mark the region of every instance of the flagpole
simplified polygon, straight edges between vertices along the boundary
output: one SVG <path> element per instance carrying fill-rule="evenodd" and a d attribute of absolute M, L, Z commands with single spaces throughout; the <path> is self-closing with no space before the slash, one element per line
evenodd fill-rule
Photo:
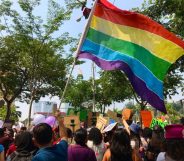
<path fill-rule="evenodd" d="M 84 41 L 85 36 L 86 37 L 88 29 L 89 29 L 90 24 L 92 17 L 93 14 L 98 0 L 95 0 L 94 4 L 91 11 L 87 22 L 85 27 L 84 32 L 83 32 L 81 37 L 77 48 L 75 57 L 74 58 L 74 62 L 73 62 L 71 70 L 66 83 L 64 90 L 62 94 L 61 100 L 59 106 L 59 110 L 61 107 L 61 105 L 64 99 L 65 94 L 69 83 L 71 78 L 72 73 L 76 63 L 78 54 L 79 54 L 80 50 L 81 47 Z"/>
<path fill-rule="evenodd" d="M 95 111 L 96 97 L 95 99 L 96 93 L 95 80 L 95 65 L 93 61 L 92 63 L 92 83 L 93 97 L 93 112 L 95 112 Z"/>

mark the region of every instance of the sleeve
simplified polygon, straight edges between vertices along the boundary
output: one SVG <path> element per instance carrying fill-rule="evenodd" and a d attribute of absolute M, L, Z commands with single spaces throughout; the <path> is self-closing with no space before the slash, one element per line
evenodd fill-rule
<path fill-rule="evenodd" d="M 95 154 L 95 152 L 94 151 L 90 149 L 91 150 L 90 154 L 91 153 L 89 158 L 90 160 L 91 161 L 97 161 Z"/>
<path fill-rule="evenodd" d="M 33 156 L 32 161 L 44 161 L 44 159 L 38 157 L 34 157 Z"/>
<path fill-rule="evenodd" d="M 0 146 L 0 154 L 3 150 L 4 152 L 4 148 L 1 144 Z"/>
<path fill-rule="evenodd" d="M 68 147 L 68 142 L 66 140 L 62 140 L 56 145 L 62 147 L 63 150 L 66 151 L 67 151 Z"/>

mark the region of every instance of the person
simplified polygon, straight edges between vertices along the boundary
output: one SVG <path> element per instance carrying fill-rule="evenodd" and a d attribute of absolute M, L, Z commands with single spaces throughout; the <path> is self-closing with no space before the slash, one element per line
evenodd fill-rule
<path fill-rule="evenodd" d="M 165 142 L 164 144 L 165 152 L 160 152 L 157 158 L 157 161 L 184 161 L 184 126 L 182 125 L 177 124 L 173 125 L 167 125 L 165 128 Z"/>
<path fill-rule="evenodd" d="M 4 148 L 0 143 L 0 161 L 4 161 Z"/>
<path fill-rule="evenodd" d="M 36 152 L 37 148 L 34 145 L 32 141 L 32 136 L 30 132 L 26 131 L 21 131 L 23 132 L 18 133 L 15 138 L 15 142 L 16 150 L 13 152 L 8 156 L 7 157 L 7 161 L 31 161 L 33 157 L 33 156 Z"/>
<path fill-rule="evenodd" d="M 68 149 L 68 161 L 97 161 L 96 159 L 95 152 L 90 148 L 86 145 L 87 141 L 87 130 L 85 129 L 79 129 L 75 132 L 74 137 L 74 139 L 76 143 L 75 145 L 70 145 Z"/>
<path fill-rule="evenodd" d="M 111 144 L 110 142 L 110 147 L 105 153 L 102 161 L 133 161 L 132 158 L 132 151 L 130 143 L 130 139 L 129 135 L 126 130 L 122 129 L 117 129 L 114 133 L 112 137 Z"/>
<path fill-rule="evenodd" d="M 13 136 L 11 132 L 12 131 L 10 131 L 6 128 L 0 128 L 0 144 L 2 144 L 4 148 L 4 154 L 6 157 L 6 153 L 9 147 L 12 143 L 14 139 L 13 140 Z"/>
<path fill-rule="evenodd" d="M 141 145 L 144 149 L 145 151 L 146 149 L 147 151 L 148 145 L 152 137 L 152 129 L 151 129 L 147 127 L 146 126 L 143 130 L 141 137 L 140 135 Z"/>
<path fill-rule="evenodd" d="M 149 144 L 152 137 L 152 129 L 151 129 L 147 127 L 145 127 L 142 131 L 140 135 L 141 145 L 139 149 L 139 153 L 140 153 L 142 159 L 145 160 L 146 160 L 146 155 L 145 155 L 148 148 L 148 144 Z"/>
<path fill-rule="evenodd" d="M 97 161 L 102 161 L 103 156 L 106 149 L 104 142 L 103 143 L 102 138 L 103 140 L 102 135 L 99 129 L 94 127 L 95 128 L 91 128 L 89 132 L 88 137 L 87 146 L 92 149 L 94 150 L 96 158 L 97 158 Z"/>
<path fill-rule="evenodd" d="M 143 153 L 141 148 L 140 150 L 140 148 L 141 142 L 139 134 L 141 130 L 140 126 L 137 124 L 133 123 L 129 126 L 130 132 L 130 140 L 131 146 L 133 150 L 133 159 L 134 161 L 138 161 L 141 160 L 142 154 Z"/>
<path fill-rule="evenodd" d="M 67 152 L 68 145 L 67 141 L 67 137 L 66 128 L 65 128 L 62 120 L 60 120 L 60 113 L 58 110 L 55 117 L 57 118 L 59 125 L 59 129 L 60 137 L 62 138 L 61 140 L 58 144 L 54 145 L 52 145 L 53 143 L 53 134 L 51 126 L 46 123 L 41 123 L 35 126 L 33 130 L 33 137 L 35 144 L 36 145 L 40 148 L 34 157 L 33 157 L 32 161 L 68 161 Z"/>
<path fill-rule="evenodd" d="M 158 155 L 162 150 L 162 143 L 164 139 L 164 130 L 161 126 L 157 125 L 156 124 L 153 128 L 152 133 L 152 137 L 149 143 L 148 144 L 147 150 L 146 152 L 146 156 L 145 156 L 147 161 L 155 161 Z"/>

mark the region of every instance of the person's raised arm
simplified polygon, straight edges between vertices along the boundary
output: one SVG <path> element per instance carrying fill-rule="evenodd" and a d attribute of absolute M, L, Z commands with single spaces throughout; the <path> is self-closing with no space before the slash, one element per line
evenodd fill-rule
<path fill-rule="evenodd" d="M 0 161 L 5 161 L 4 156 L 4 149 L 1 153 L 0 151 Z"/>
<path fill-rule="evenodd" d="M 55 116 L 58 122 L 59 126 L 59 131 L 60 137 L 64 140 L 68 141 L 67 131 L 65 125 L 64 127 L 64 123 L 63 118 L 62 118 L 59 110 L 57 110 L 55 114 Z"/>
<path fill-rule="evenodd" d="M 129 126 L 124 118 L 122 116 L 122 122 L 125 128 L 129 135 L 130 135 L 130 131 Z"/>

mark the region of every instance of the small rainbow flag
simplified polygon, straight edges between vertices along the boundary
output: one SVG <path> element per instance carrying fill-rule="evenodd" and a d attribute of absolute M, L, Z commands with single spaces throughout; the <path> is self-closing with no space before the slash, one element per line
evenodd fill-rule
<path fill-rule="evenodd" d="M 90 24 L 90 26 L 84 41 L 80 49 L 80 52 L 77 58 L 85 58 L 90 59 L 96 63 L 100 67 L 105 70 L 120 70 L 124 71 L 138 95 L 144 100 L 146 100 L 150 105 L 163 112 L 166 113 L 166 109 L 164 104 L 163 87 L 163 81 L 169 67 L 180 57 L 184 54 L 184 42 L 168 31 L 162 26 L 148 17 L 138 13 L 122 10 L 119 9 L 106 0 L 99 0 L 96 5 Z"/>

